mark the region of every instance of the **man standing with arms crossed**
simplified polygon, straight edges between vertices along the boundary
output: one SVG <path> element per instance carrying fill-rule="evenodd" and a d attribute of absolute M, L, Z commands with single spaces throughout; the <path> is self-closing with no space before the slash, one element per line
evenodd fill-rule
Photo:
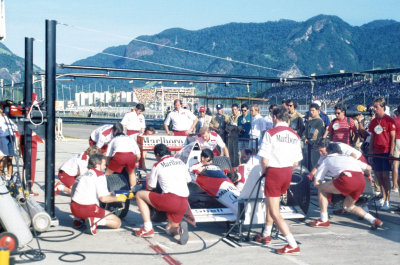
<path fill-rule="evenodd" d="M 296 241 L 291 233 L 288 225 L 282 217 L 280 213 L 280 196 L 286 193 L 290 185 L 292 177 L 292 171 L 302 159 L 302 154 L 300 140 L 299 136 L 288 126 L 289 115 L 287 110 L 282 106 L 277 107 L 279 108 L 274 109 L 272 114 L 274 128 L 269 130 L 265 133 L 261 147 L 258 155 L 262 157 L 261 165 L 262 171 L 265 175 L 265 185 L 266 207 L 267 211 L 266 216 L 266 226 L 263 233 L 256 237 L 256 241 L 268 244 L 271 242 L 271 232 L 274 221 L 278 228 L 289 243 L 280 249 L 276 249 L 276 254 L 300 254 L 300 249 Z"/>

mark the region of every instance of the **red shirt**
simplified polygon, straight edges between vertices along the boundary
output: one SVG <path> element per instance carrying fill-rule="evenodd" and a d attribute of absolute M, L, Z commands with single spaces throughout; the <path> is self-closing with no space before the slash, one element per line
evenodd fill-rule
<path fill-rule="evenodd" d="M 385 114 L 383 118 L 374 118 L 371 122 L 369 126 L 369 130 L 373 135 L 373 142 L 374 154 L 381 154 L 389 152 L 391 147 L 391 139 L 390 132 L 396 130 L 395 122 L 394 121 L 390 116 L 386 115 Z M 380 130 L 379 126 L 383 128 Z"/>
<path fill-rule="evenodd" d="M 394 121 L 396 128 L 396 139 L 400 139 L 400 115 L 398 116 L 394 119 Z"/>
<path fill-rule="evenodd" d="M 345 116 L 342 120 L 336 119 L 332 120 L 330 124 L 328 129 L 331 136 L 331 141 L 336 142 L 341 142 L 349 145 L 350 143 L 350 129 L 355 133 L 357 133 L 357 129 L 355 125 L 353 120 Z"/>

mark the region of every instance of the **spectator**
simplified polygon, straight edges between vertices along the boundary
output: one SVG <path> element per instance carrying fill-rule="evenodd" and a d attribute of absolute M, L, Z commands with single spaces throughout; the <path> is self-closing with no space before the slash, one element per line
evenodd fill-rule
<path fill-rule="evenodd" d="M 205 106 L 200 106 L 199 111 L 199 115 L 198 122 L 196 126 L 196 133 L 199 133 L 200 128 L 205 127 L 209 127 L 211 120 L 212 117 L 211 116 L 206 114 L 206 110 Z"/>
<path fill-rule="evenodd" d="M 278 106 L 275 104 L 271 104 L 269 107 L 269 115 L 265 116 L 264 118 L 267 124 L 266 129 L 267 130 L 271 129 L 272 128 L 273 128 L 272 111 Z"/>
<path fill-rule="evenodd" d="M 241 110 L 242 114 L 238 119 L 238 128 L 240 131 L 239 136 L 240 138 L 238 142 L 238 147 L 239 151 L 240 151 L 249 146 L 249 142 L 251 126 L 251 121 L 252 117 L 250 113 L 249 112 L 249 108 L 247 104 L 242 104 L 241 106 Z"/>
<path fill-rule="evenodd" d="M 331 141 L 336 142 L 342 142 L 348 144 L 350 144 L 350 130 L 352 130 L 354 134 L 358 135 L 357 128 L 356 128 L 353 120 L 345 116 L 345 114 L 346 108 L 341 104 L 337 104 L 335 107 L 335 112 L 336 118 L 332 120 L 327 131 L 325 133 L 323 137 L 326 138 L 329 133 Z"/>
<path fill-rule="evenodd" d="M 251 141 L 249 147 L 254 150 L 258 150 L 258 147 L 261 145 L 263 136 L 267 128 L 267 124 L 263 117 L 259 114 L 259 105 L 255 104 L 251 106 L 251 112 L 252 118 L 250 135 Z"/>
<path fill-rule="evenodd" d="M 394 112 L 394 122 L 396 127 L 395 146 L 393 157 L 399 159 L 400 157 L 400 109 L 400 105 Z M 394 160 L 393 163 L 392 182 L 393 180 L 392 188 L 392 192 L 399 192 L 399 186 L 398 182 L 399 182 L 398 174 L 399 164 L 399 160 Z"/>
<path fill-rule="evenodd" d="M 307 168 L 310 170 L 315 166 L 319 158 L 319 154 L 318 150 L 315 146 L 315 144 L 323 135 L 325 131 L 324 123 L 323 122 L 319 115 L 319 105 L 315 103 L 311 103 L 309 108 L 310 120 L 306 124 L 303 137 L 307 148 Z"/>
<path fill-rule="evenodd" d="M 378 203 L 382 210 L 390 210 L 390 205 L 389 201 L 390 197 L 390 190 L 391 188 L 389 174 L 391 167 L 388 157 L 393 157 L 395 145 L 396 127 L 393 119 L 389 116 L 385 114 L 385 107 L 386 103 L 384 98 L 379 98 L 374 101 L 374 108 L 376 117 L 372 120 L 369 127 L 369 131 L 371 134 L 369 149 L 369 153 L 380 157 L 369 157 L 368 159 L 369 163 L 373 165 L 374 172 L 379 184 L 382 195 L 382 199 Z"/>
<path fill-rule="evenodd" d="M 229 118 L 225 113 L 224 115 L 223 110 L 224 106 L 221 104 L 217 104 L 216 106 L 217 112 L 216 114 L 212 116 L 212 119 L 210 123 L 210 129 L 214 131 L 219 134 L 224 142 L 226 142 L 226 130 L 225 132 L 227 122 L 228 122 Z"/>
<path fill-rule="evenodd" d="M 293 129 L 299 136 L 303 135 L 304 128 L 303 115 L 296 111 L 297 107 L 297 103 L 296 101 L 292 99 L 288 99 L 286 102 L 288 109 L 290 119 L 289 120 L 289 127 Z"/>
<path fill-rule="evenodd" d="M 239 165 L 239 157 L 238 140 L 239 134 L 238 119 L 240 115 L 239 111 L 238 106 L 237 104 L 233 104 L 232 107 L 232 115 L 229 117 L 228 122 L 226 126 L 227 138 L 227 143 L 232 166 L 235 167 Z"/>

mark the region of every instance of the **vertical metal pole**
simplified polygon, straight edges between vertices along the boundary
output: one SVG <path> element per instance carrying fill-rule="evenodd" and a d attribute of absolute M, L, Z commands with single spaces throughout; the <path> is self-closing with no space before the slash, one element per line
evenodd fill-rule
<path fill-rule="evenodd" d="M 33 80 L 33 38 L 29 38 L 25 37 L 25 78 L 24 101 L 25 108 L 30 108 L 32 104 Z M 24 161 L 25 183 L 25 189 L 31 191 L 32 181 L 31 177 L 32 173 L 31 171 L 32 143 L 32 131 L 29 125 L 29 121 L 25 121 L 23 126 L 24 128 Z M 26 109 L 26 113 L 29 111 Z"/>
<path fill-rule="evenodd" d="M 54 201 L 55 163 L 55 110 L 56 88 L 56 20 L 46 20 L 46 66 L 45 72 L 46 78 L 46 107 L 47 113 L 45 157 L 45 211 L 53 218 L 55 218 Z"/>

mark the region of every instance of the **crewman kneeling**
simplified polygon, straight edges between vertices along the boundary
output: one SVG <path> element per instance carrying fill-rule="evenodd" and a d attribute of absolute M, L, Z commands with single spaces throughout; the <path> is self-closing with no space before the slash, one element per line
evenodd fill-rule
<path fill-rule="evenodd" d="M 107 181 L 104 172 L 106 165 L 106 158 L 101 154 L 95 154 L 90 157 L 88 164 L 89 169 L 85 174 L 78 177 L 72 189 L 71 211 L 74 216 L 85 220 L 87 228 L 92 235 L 96 234 L 98 225 L 101 225 L 116 229 L 121 226 L 121 222 L 120 218 L 106 210 L 99 207 L 100 202 L 105 203 L 120 202 L 124 202 L 129 198 L 123 194 L 116 195 L 111 194 L 107 187 Z M 133 199 L 133 194 L 129 197 Z"/>
<path fill-rule="evenodd" d="M 328 217 L 328 193 L 337 194 L 341 194 L 346 197 L 343 204 L 343 208 L 346 212 L 353 213 L 363 218 L 371 223 L 371 229 L 375 229 L 382 226 L 383 222 L 377 218 L 366 212 L 362 208 L 355 205 L 355 203 L 363 192 L 365 187 L 365 177 L 363 173 L 369 175 L 372 169 L 370 166 L 352 157 L 341 155 L 342 152 L 338 144 L 334 143 L 330 143 L 326 148 L 327 156 L 319 167 L 315 175 L 314 185 L 318 187 L 318 191 L 320 208 L 320 219 L 309 223 L 310 226 L 317 227 L 328 227 L 330 224 Z M 327 173 L 336 178 L 332 181 L 322 183 L 323 179 Z"/>
<path fill-rule="evenodd" d="M 144 226 L 134 233 L 136 236 L 145 238 L 154 237 L 154 231 L 150 217 L 149 205 L 160 211 L 165 211 L 169 220 L 166 227 L 167 234 L 174 236 L 179 234 L 181 245 L 186 244 L 188 240 L 188 232 L 187 223 L 182 220 L 185 213 L 188 207 L 188 202 L 189 190 L 187 184 L 191 179 L 186 165 L 179 159 L 173 157 L 165 144 L 157 144 L 154 148 L 154 153 L 157 161 L 154 165 L 152 169 L 146 185 L 147 190 L 138 191 L 136 195 L 136 200 L 144 222 Z M 162 190 L 162 194 L 150 191 L 157 187 L 157 181 L 160 185 Z"/>

